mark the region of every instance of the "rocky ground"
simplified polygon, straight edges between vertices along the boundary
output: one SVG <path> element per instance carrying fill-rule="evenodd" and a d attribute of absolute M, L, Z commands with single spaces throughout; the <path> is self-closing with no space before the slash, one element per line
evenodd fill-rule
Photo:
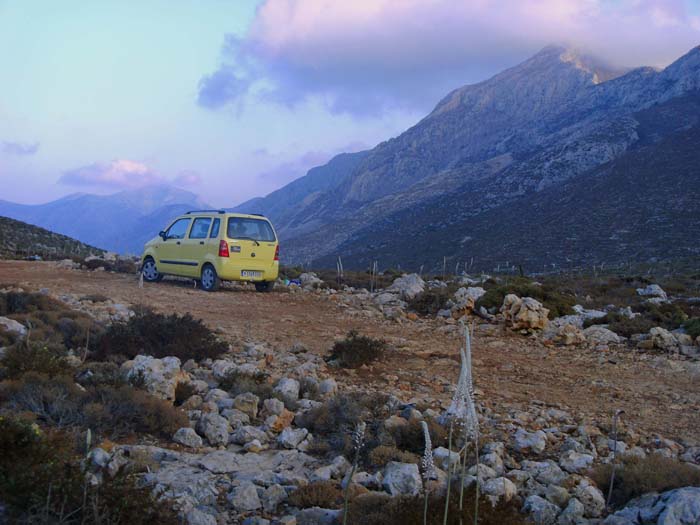
<path fill-rule="evenodd" d="M 314 451 L 314 436 L 299 423 L 306 414 L 338 393 L 357 392 L 387 394 L 384 426 L 387 430 L 419 420 L 437 420 L 446 414 L 459 372 L 459 349 L 463 342 L 462 319 L 473 323 L 473 375 L 482 439 L 480 467 L 471 466 L 465 484 L 473 484 L 478 474 L 482 491 L 495 501 L 513 500 L 537 523 L 696 523 L 672 518 L 683 514 L 700 519 L 700 488 L 683 488 L 641 500 L 606 518 L 604 495 L 586 475 L 591 466 L 612 461 L 612 453 L 642 457 L 657 454 L 696 466 L 700 461 L 699 380 L 698 341 L 660 328 L 626 341 L 601 325 L 583 329 L 583 319 L 600 313 L 580 307 L 575 315 L 549 321 L 543 306 L 533 299 L 507 296 L 500 311 L 471 312 L 482 291 L 478 282 L 464 280 L 449 306 L 435 316 L 420 317 L 407 311 L 405 301 L 431 285 L 414 276 L 404 277 L 385 290 L 371 294 L 365 290 L 321 290 L 313 275 L 301 276 L 301 286 L 281 287 L 277 293 L 259 294 L 239 285 L 209 295 L 193 287 L 192 281 L 170 280 L 140 288 L 137 276 L 71 269 L 51 263 L 0 262 L 0 283 L 13 283 L 27 290 L 41 290 L 105 322 L 125 318 L 142 303 L 162 312 L 190 313 L 201 318 L 232 346 L 224 359 L 181 362 L 177 359 L 142 356 L 121 365 L 124 376 L 139 375 L 152 395 L 173 400 L 178 383 L 190 384 L 193 394 L 183 403 L 191 424 L 175 432 L 172 442 L 138 442 L 93 449 L 91 456 L 96 478 L 132 462 L 147 466 L 144 481 L 175 502 L 187 523 L 332 523 L 339 518 L 338 509 L 296 508 L 287 501 L 297 488 L 320 480 L 336 480 L 388 495 L 420 494 L 423 484 L 420 469 L 415 463 L 390 462 L 380 470 L 356 472 L 350 481 L 350 466 L 345 456 L 321 456 Z M 324 360 L 334 341 L 353 329 L 389 343 L 384 359 L 357 369 L 342 369 Z M 219 387 L 232 370 L 244 375 L 268 374 L 276 397 L 264 399 L 248 391 L 234 396 Z M 452 456 L 444 446 L 433 450 L 441 484 Z M 611 434 L 612 413 L 623 409 L 616 437 Z M 668 300 L 659 289 L 640 290 L 652 300 Z M 107 301 L 90 300 L 100 293 Z"/>

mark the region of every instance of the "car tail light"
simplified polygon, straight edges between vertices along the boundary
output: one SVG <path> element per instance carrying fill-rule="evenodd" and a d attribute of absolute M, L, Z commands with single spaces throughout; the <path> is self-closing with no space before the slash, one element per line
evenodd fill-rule
<path fill-rule="evenodd" d="M 218 255 L 221 257 L 229 257 L 229 248 L 227 243 L 225 240 L 221 240 L 219 246 L 219 251 Z"/>
<path fill-rule="evenodd" d="M 280 250 L 279 243 L 276 247 L 274 258 L 275 261 L 279 261 L 279 252 Z"/>

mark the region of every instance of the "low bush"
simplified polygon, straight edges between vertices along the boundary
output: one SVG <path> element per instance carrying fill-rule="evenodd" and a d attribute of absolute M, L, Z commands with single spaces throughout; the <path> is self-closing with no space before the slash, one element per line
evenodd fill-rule
<path fill-rule="evenodd" d="M 106 475 L 100 485 L 91 485 L 81 468 L 81 456 L 75 451 L 75 436 L 60 432 L 45 432 L 35 424 L 19 419 L 0 416 L 0 498 L 5 508 L 5 516 L 11 523 L 60 523 L 69 525 L 87 523 L 140 525 L 150 523 L 180 523 L 167 502 L 154 500 L 148 487 L 139 487 L 137 478 L 122 472 L 111 478 Z"/>
<path fill-rule="evenodd" d="M 421 424 L 419 420 L 414 419 L 409 421 L 406 425 L 394 427 L 391 432 L 397 448 L 419 455 L 423 453 L 425 444 L 424 435 Z M 448 442 L 448 435 L 445 427 L 441 425 L 432 419 L 426 419 L 432 443 L 434 447 L 447 446 Z"/>
<path fill-rule="evenodd" d="M 216 358 L 227 350 L 227 344 L 217 339 L 215 335 L 201 320 L 195 319 L 189 314 L 182 316 L 177 314 L 165 315 L 144 309 L 126 321 L 112 324 L 99 339 L 95 355 L 96 359 L 104 360 L 110 358 L 132 359 L 138 355 L 150 355 L 157 358 L 175 356 L 184 362 L 190 359 Z"/>
<path fill-rule="evenodd" d="M 420 456 L 407 451 L 399 450 L 396 446 L 386 445 L 380 445 L 370 450 L 367 456 L 367 465 L 376 468 L 382 468 L 389 462 L 394 461 L 404 463 L 420 463 Z"/>
<path fill-rule="evenodd" d="M 316 481 L 300 487 L 293 492 L 288 499 L 288 503 L 293 506 L 300 508 L 320 507 L 323 508 L 338 508 L 342 505 L 343 499 L 343 491 L 337 483 L 332 481 Z"/>
<path fill-rule="evenodd" d="M 387 346 L 385 341 L 371 338 L 371 337 L 360 335 L 355 331 L 350 331 L 344 340 L 337 341 L 334 345 L 326 361 L 337 361 L 342 367 L 349 368 L 356 368 L 363 365 L 368 364 L 382 357 Z"/>
<path fill-rule="evenodd" d="M 520 297 L 531 297 L 541 302 L 545 308 L 549 309 L 549 318 L 552 319 L 560 316 L 574 314 L 573 307 L 576 303 L 576 298 L 573 294 L 560 292 L 555 286 L 548 284 L 538 285 L 526 278 L 514 278 L 507 283 L 489 287 L 484 295 L 476 301 L 477 308 L 482 306 L 487 309 L 494 308 L 500 308 L 506 295 L 510 294 L 514 294 Z"/>
<path fill-rule="evenodd" d="M 700 486 L 700 469 L 694 466 L 656 454 L 652 454 L 644 458 L 638 458 L 634 457 L 624 458 L 621 464 L 617 466 L 616 470 L 611 502 L 614 507 L 618 508 L 622 507 L 629 501 L 634 498 L 650 492 L 660 492 L 688 486 Z M 606 496 L 608 494 L 612 465 L 606 464 L 595 467 L 589 474 Z"/>
<path fill-rule="evenodd" d="M 166 401 L 157 398 L 143 391 L 126 386 L 117 387 L 103 386 L 80 389 L 70 377 L 62 376 L 51 377 L 31 372 L 26 374 L 20 379 L 0 383 L 0 406 L 19 412 L 31 412 L 42 422 L 55 428 L 89 428 L 98 434 L 116 438 L 135 433 L 145 433 L 169 439 L 175 431 L 188 423 L 186 415 Z"/>
<path fill-rule="evenodd" d="M 18 378 L 28 372 L 38 372 L 51 377 L 71 371 L 71 369 L 66 359 L 67 353 L 64 347 L 56 345 L 47 345 L 31 342 L 27 344 L 20 342 L 6 349 L 4 354 L 0 361 L 0 379 L 13 379 Z"/>
<path fill-rule="evenodd" d="M 180 382 L 176 385 L 175 392 L 175 397 L 174 402 L 175 406 L 180 406 L 189 398 L 197 393 L 197 391 L 193 384 L 188 382 Z"/>
<path fill-rule="evenodd" d="M 584 328 L 594 325 L 607 324 L 608 328 L 617 334 L 628 338 L 635 334 L 646 333 L 652 328 L 657 325 L 652 321 L 640 315 L 632 318 L 627 317 L 615 312 L 609 312 L 603 317 L 586 319 L 584 322 Z"/>
<path fill-rule="evenodd" d="M 423 525 L 424 495 L 391 497 L 374 493 L 360 496 L 350 502 L 347 522 L 352 525 Z M 524 525 L 529 522 L 520 513 L 516 502 L 502 503 L 493 506 L 489 500 L 482 496 L 479 501 L 478 521 L 480 525 Z M 453 490 L 450 500 L 447 524 L 452 525 L 472 523 L 474 518 L 474 507 L 475 499 L 473 490 L 464 491 L 463 510 L 459 511 L 459 490 Z M 442 525 L 445 505 L 445 496 L 431 493 L 428 504 L 427 523 L 431 525 Z"/>
<path fill-rule="evenodd" d="M 638 311 L 647 319 L 659 326 L 670 330 L 678 328 L 688 319 L 688 315 L 680 304 L 674 303 L 665 303 L 657 304 L 645 302 L 638 306 Z"/>
<path fill-rule="evenodd" d="M 237 370 L 233 370 L 227 374 L 225 378 L 220 381 L 219 388 L 228 391 L 233 397 L 250 391 L 262 400 L 274 397 L 273 388 L 270 382 L 269 375 L 259 371 L 253 374 L 244 373 Z"/>
<path fill-rule="evenodd" d="M 120 259 L 112 260 L 92 259 L 87 261 L 83 260 L 78 261 L 89 270 L 95 270 L 101 267 L 110 272 L 134 274 L 139 271 L 139 267 L 137 263 L 132 260 L 118 258 Z"/>
<path fill-rule="evenodd" d="M 438 288 L 434 289 L 429 289 L 417 295 L 413 298 L 407 301 L 408 307 L 411 310 L 421 315 L 435 315 L 439 311 L 446 308 L 447 303 L 450 298 L 447 288 Z"/>
<path fill-rule="evenodd" d="M 683 327 L 688 334 L 694 339 L 700 336 L 700 318 L 692 318 L 687 320 L 683 325 Z"/>
<path fill-rule="evenodd" d="M 373 448 L 382 444 L 380 436 L 384 420 L 389 415 L 386 408 L 387 396 L 356 393 L 338 395 L 303 414 L 299 418 L 299 425 L 305 427 L 315 436 L 317 443 L 317 450 L 344 454 L 349 458 L 353 457 L 352 432 L 361 420 L 367 424 L 365 432 L 365 447 L 363 447 L 363 458 Z"/>
<path fill-rule="evenodd" d="M 41 341 L 48 346 L 61 345 L 68 349 L 84 348 L 87 343 L 88 333 L 92 332 L 92 338 L 101 332 L 101 326 L 86 314 L 73 310 L 68 306 L 45 295 L 36 293 L 14 292 L 0 293 L 0 316 L 8 316 L 29 328 L 29 341 Z M 16 337 L 6 335 L 2 338 L 5 345 L 19 342 Z"/>

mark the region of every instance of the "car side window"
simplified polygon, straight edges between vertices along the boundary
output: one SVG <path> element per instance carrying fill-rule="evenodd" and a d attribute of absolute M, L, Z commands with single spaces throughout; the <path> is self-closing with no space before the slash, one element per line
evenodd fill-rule
<path fill-rule="evenodd" d="M 166 239 L 182 239 L 184 238 L 191 220 L 190 218 L 183 218 L 178 220 L 174 223 L 168 229 L 166 233 Z"/>
<path fill-rule="evenodd" d="M 217 238 L 219 234 L 220 226 L 220 220 L 221 219 L 218 218 L 214 219 L 213 224 L 210 235 L 208 236 L 211 238 Z"/>
<path fill-rule="evenodd" d="M 189 238 L 194 239 L 206 239 L 212 219 L 209 217 L 204 218 L 200 217 L 195 219 L 193 223 L 192 227 L 190 231 Z"/>

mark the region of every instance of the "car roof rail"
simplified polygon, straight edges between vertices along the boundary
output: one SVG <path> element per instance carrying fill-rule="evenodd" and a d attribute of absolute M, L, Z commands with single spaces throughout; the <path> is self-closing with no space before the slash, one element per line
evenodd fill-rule
<path fill-rule="evenodd" d="M 262 214 L 258 213 L 251 213 L 249 215 L 262 217 L 266 217 Z"/>
<path fill-rule="evenodd" d="M 200 213 L 217 213 L 222 214 L 226 213 L 226 211 L 222 209 L 218 210 L 191 210 L 186 212 L 185 214 Z"/>

